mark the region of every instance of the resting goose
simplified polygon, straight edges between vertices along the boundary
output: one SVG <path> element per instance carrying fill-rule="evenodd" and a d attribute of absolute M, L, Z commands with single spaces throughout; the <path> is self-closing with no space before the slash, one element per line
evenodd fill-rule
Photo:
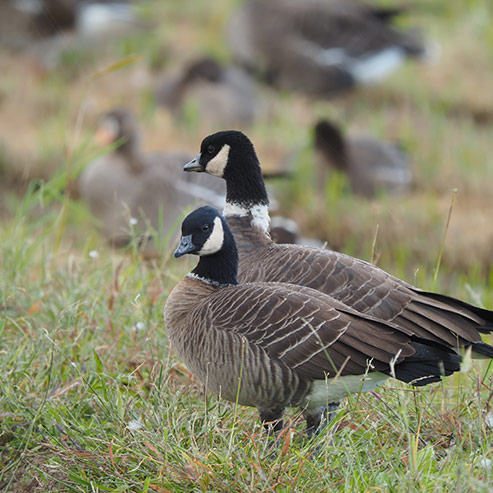
<path fill-rule="evenodd" d="M 262 112 L 261 104 L 256 93 L 255 83 L 251 77 L 239 67 L 226 66 L 211 57 L 204 57 L 190 63 L 176 73 L 167 75 L 158 88 L 156 95 L 157 103 L 166 107 L 179 116 L 183 115 L 184 105 L 189 102 L 196 105 L 201 118 L 212 123 L 224 125 L 247 125 L 252 123 Z"/>
<path fill-rule="evenodd" d="M 418 57 L 424 55 L 426 50 L 421 39 L 416 33 L 397 30 L 392 26 L 393 17 L 399 14 L 403 8 L 385 9 L 362 4 L 357 2 L 317 0 L 246 0 L 233 15 L 227 26 L 228 43 L 236 61 L 263 74 L 275 85 L 301 91 L 320 97 L 330 97 L 359 85 L 379 81 L 389 74 L 408 57 Z"/>
<path fill-rule="evenodd" d="M 481 341 L 481 333 L 491 333 L 493 329 L 493 312 L 472 305 L 445 295 L 423 291 L 391 275 L 370 263 L 330 250 L 298 245 L 279 245 L 274 243 L 269 236 L 268 198 L 261 172 L 260 164 L 253 145 L 246 135 L 237 131 L 223 131 L 208 136 L 202 141 L 200 154 L 184 167 L 185 171 L 205 172 L 224 179 L 226 183 L 226 202 L 224 214 L 235 237 L 240 257 L 238 276 L 240 282 L 255 282 L 262 281 L 291 283 L 310 287 L 333 297 L 357 311 L 385 321 L 391 321 L 407 329 L 421 339 L 459 350 L 470 347 L 474 357 L 493 357 L 493 347 Z"/>
<path fill-rule="evenodd" d="M 263 422 L 275 422 L 274 431 L 282 429 L 282 416 L 285 406 L 301 406 L 309 434 L 317 431 L 327 404 L 353 393 L 370 391 L 391 376 L 417 386 L 429 384 L 460 369 L 461 358 L 445 345 L 420 340 L 408 329 L 359 313 L 327 295 L 310 288 L 285 283 L 255 282 L 237 284 L 238 254 L 234 238 L 226 221 L 214 208 L 205 206 L 189 214 L 182 223 L 182 237 L 174 255 L 197 254 L 199 263 L 169 294 L 164 311 L 165 324 L 172 345 L 190 369 L 209 389 L 230 401 L 257 408 Z"/>
<path fill-rule="evenodd" d="M 127 108 L 117 108 L 107 113 L 102 119 L 95 139 L 102 145 L 112 144 L 117 146 L 113 151 L 89 164 L 81 174 L 79 182 L 79 191 L 82 198 L 89 204 L 91 211 L 101 222 L 104 235 L 115 246 L 125 245 L 131 239 L 131 228 L 140 233 L 147 231 L 149 223 L 159 232 L 166 234 L 171 230 L 178 232 L 178 221 L 186 206 L 210 204 L 220 207 L 224 204 L 224 185 L 211 177 L 202 176 L 208 180 L 183 176 L 181 169 L 183 164 L 192 157 L 184 152 L 169 151 L 146 154 L 141 151 L 138 124 L 133 114 Z"/>
<path fill-rule="evenodd" d="M 379 192 L 384 191 L 391 194 L 397 194 L 409 191 L 412 185 L 412 175 L 409 167 L 408 156 L 397 145 L 376 139 L 367 135 L 344 136 L 339 128 L 327 120 L 321 120 L 314 126 L 314 148 L 316 153 L 315 160 L 323 182 L 327 170 L 331 168 L 344 172 L 347 176 L 353 193 L 368 197 L 373 197 Z"/>

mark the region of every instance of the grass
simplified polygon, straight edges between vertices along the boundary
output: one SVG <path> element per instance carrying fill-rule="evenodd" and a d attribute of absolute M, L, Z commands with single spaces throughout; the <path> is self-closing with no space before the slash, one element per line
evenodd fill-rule
<path fill-rule="evenodd" d="M 181 148 L 196 152 L 202 136 L 212 130 L 192 109 L 180 125 L 153 104 L 152 90 L 162 68 L 193 54 L 197 44 L 225 59 L 228 51 L 217 35 L 232 4 L 225 2 L 162 2 L 144 15 L 161 20 L 157 29 L 114 42 L 97 52 L 67 53 L 58 69 L 49 74 L 38 73 L 25 57 L 0 52 L 0 114 L 0 189 L 3 193 L 0 241 L 0 489 L 17 492 L 66 491 L 467 491 L 493 490 L 492 373 L 488 362 L 467 362 L 464 371 L 440 384 L 417 390 L 393 381 L 369 394 L 351 397 L 316 443 L 307 442 L 297 411 L 289 411 L 280 447 L 273 453 L 253 410 L 219 400 L 205 391 L 170 348 L 161 314 L 167 295 L 192 264 L 171 260 L 172 245 L 164 245 L 161 260 L 143 263 L 134 245 L 116 252 L 104 244 L 86 207 L 65 192 L 84 165 L 97 155 L 90 138 L 100 113 L 115 104 L 128 103 L 144 120 L 145 148 Z M 382 267 L 422 288 L 441 291 L 493 309 L 492 226 L 490 215 L 492 203 L 491 121 L 478 119 L 478 111 L 492 111 L 493 39 L 490 6 L 486 0 L 436 2 L 440 12 L 424 10 L 413 19 L 442 44 L 442 55 L 434 66 L 408 65 L 383 84 L 332 102 L 311 102 L 300 96 L 267 92 L 271 113 L 248 131 L 266 168 L 275 168 L 290 148 L 307 146 L 314 118 L 326 115 L 344 123 L 348 131 L 366 131 L 402 141 L 413 156 L 417 190 L 404 198 L 381 197 L 371 202 L 348 195 L 344 177 L 335 176 L 326 184 L 324 209 L 313 197 L 309 155 L 291 189 L 277 187 L 282 208 L 300 221 L 306 235 L 316 235 L 345 252 L 376 260 Z M 448 226 L 452 189 L 458 188 Z"/>

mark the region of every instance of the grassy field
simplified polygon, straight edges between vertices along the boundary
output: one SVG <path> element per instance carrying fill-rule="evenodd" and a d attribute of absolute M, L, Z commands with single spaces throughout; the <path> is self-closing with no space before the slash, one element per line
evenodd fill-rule
<path fill-rule="evenodd" d="M 420 390 L 392 381 L 370 394 L 352 397 L 345 402 L 331 427 L 313 444 L 304 437 L 302 421 L 294 409 L 288 415 L 280 446 L 272 452 L 254 411 L 225 402 L 206 392 L 170 349 L 161 313 L 168 293 L 191 266 L 194 259 L 175 261 L 171 256 L 174 245 L 164 245 L 162 259 L 149 264 L 142 261 L 134 245 L 117 252 L 105 245 L 85 205 L 68 194 L 79 171 L 99 152 L 90 141 L 99 114 L 125 101 L 143 120 L 146 149 L 181 149 L 197 152 L 201 139 L 214 129 L 191 108 L 181 124 L 154 105 L 152 93 L 162 71 L 203 50 L 227 60 L 227 47 L 221 39 L 222 25 L 234 2 L 191 2 L 160 2 L 143 9 L 144 21 L 155 21 L 156 27 L 89 51 L 81 47 L 66 54 L 54 72 L 41 72 L 27 56 L 0 51 L 0 211 L 0 490 L 19 492 L 68 491 L 280 491 L 454 491 L 493 491 L 493 376 L 489 362 L 466 362 L 462 373 Z M 277 188 L 281 208 L 299 221 L 305 234 L 324 239 L 333 247 L 368 260 L 372 258 L 383 268 L 423 288 L 439 290 L 493 310 L 493 90 L 493 13 L 489 0 L 416 2 L 418 9 L 407 22 L 420 28 L 441 45 L 441 55 L 433 64 L 407 65 L 383 84 L 334 101 L 317 103 L 293 94 L 265 92 L 270 109 L 265 118 L 246 130 L 256 145 L 264 168 L 273 170 L 293 147 L 307 146 L 314 118 L 329 115 L 350 131 L 364 131 L 402 141 L 412 156 L 417 189 L 403 198 L 358 199 L 345 192 L 344 180 L 336 176 L 327 186 L 324 208 L 314 200 L 309 177 Z M 436 280 L 434 274 L 445 231 L 444 255 Z M 449 229 L 445 230 L 453 189 L 457 189 Z"/>

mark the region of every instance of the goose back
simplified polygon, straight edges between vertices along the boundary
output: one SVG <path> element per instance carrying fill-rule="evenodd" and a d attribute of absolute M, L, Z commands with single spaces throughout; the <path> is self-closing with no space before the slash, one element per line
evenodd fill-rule
<path fill-rule="evenodd" d="M 215 125 L 249 125 L 263 113 L 262 104 L 257 93 L 254 81 L 245 71 L 238 67 L 223 65 L 211 58 L 202 58 L 191 63 L 173 73 L 167 75 L 159 85 L 156 95 L 157 102 L 173 111 L 177 116 L 182 117 L 185 107 L 189 104 L 195 105 L 199 113 L 201 119 Z"/>
<path fill-rule="evenodd" d="M 381 191 L 393 194 L 399 194 L 407 192 L 411 189 L 413 180 L 408 157 L 397 145 L 377 140 L 367 136 L 355 136 L 348 139 L 348 148 L 350 168 L 348 174 L 354 193 L 370 197 L 374 196 Z"/>

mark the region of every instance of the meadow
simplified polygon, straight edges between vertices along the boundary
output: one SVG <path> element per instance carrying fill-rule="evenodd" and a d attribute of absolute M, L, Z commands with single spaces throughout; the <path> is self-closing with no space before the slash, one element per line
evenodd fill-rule
<path fill-rule="evenodd" d="M 138 253 L 137 238 L 123 251 L 106 246 L 86 205 L 75 194 L 77 174 L 101 152 L 91 140 L 98 117 L 114 105 L 125 103 L 134 109 L 143 123 L 145 149 L 180 149 L 198 152 L 201 139 L 215 129 L 190 105 L 182 122 L 156 107 L 152 91 L 164 70 L 197 53 L 209 53 L 228 61 L 228 49 L 222 38 L 223 25 L 234 1 L 186 1 L 180 2 L 151 2 L 141 8 L 145 30 L 91 49 L 73 48 L 64 54 L 56 70 L 43 71 L 26 55 L 0 50 L 0 422 L 0 490 L 18 492 L 187 491 L 383 491 L 484 492 L 493 491 L 493 372 L 488 361 L 471 361 L 466 353 L 464 370 L 441 383 L 418 389 L 392 380 L 372 393 L 349 397 L 328 428 L 312 443 L 304 436 L 302 420 L 295 410 L 288 413 L 279 448 L 272 449 L 253 409 L 236 406 L 207 393 L 169 346 L 162 314 L 167 295 L 195 261 L 172 258 L 175 245 L 161 238 L 162 258 L 145 262 Z M 350 195 L 343 177 L 336 175 L 326 185 L 324 205 L 317 201 L 311 187 L 310 170 L 290 182 L 274 184 L 281 211 L 297 220 L 306 236 L 316 236 L 335 249 L 368 260 L 423 289 L 436 290 L 493 310 L 493 11 L 489 0 L 415 2 L 412 13 L 401 21 L 403 26 L 416 25 L 440 46 L 440 56 L 434 62 L 406 65 L 383 83 L 331 101 L 312 101 L 300 95 L 263 89 L 270 106 L 264 118 L 245 130 L 255 144 L 264 169 L 275 170 L 289 150 L 309 145 L 311 124 L 318 117 L 333 117 L 347 129 L 399 140 L 412 156 L 416 189 L 400 198 L 383 196 L 371 201 Z"/>

